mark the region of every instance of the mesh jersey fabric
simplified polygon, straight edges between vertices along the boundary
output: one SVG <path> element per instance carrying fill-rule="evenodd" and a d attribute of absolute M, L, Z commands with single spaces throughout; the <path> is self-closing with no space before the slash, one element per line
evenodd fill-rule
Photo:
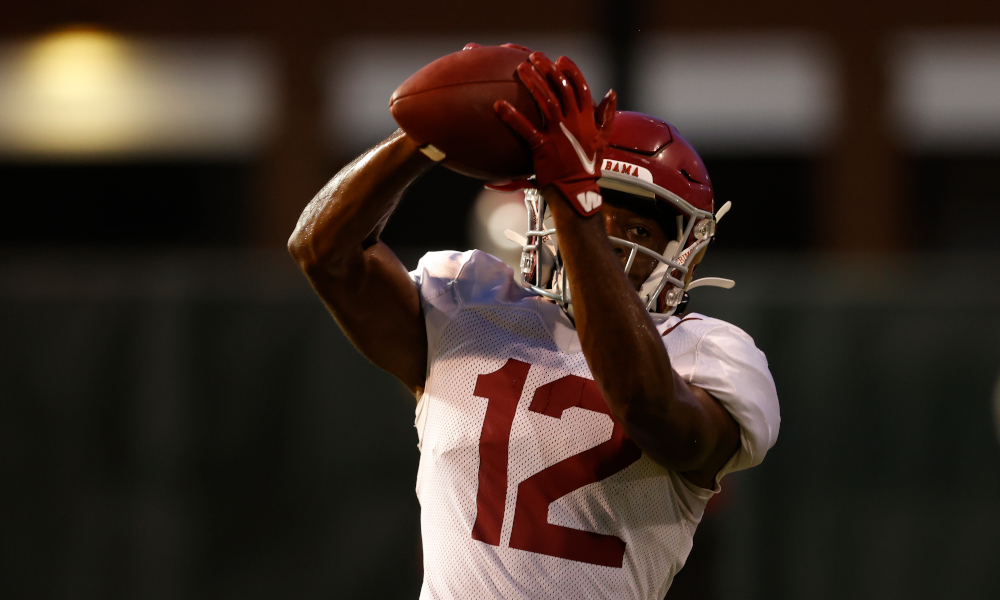
<path fill-rule="evenodd" d="M 543 600 L 594 598 L 660 600 L 689 554 L 695 529 L 722 475 L 758 464 L 776 439 L 780 419 L 775 389 L 764 357 L 747 334 L 727 323 L 700 315 L 673 317 L 659 326 L 674 369 L 688 382 L 702 387 L 719 399 L 741 427 L 741 447 L 718 475 L 714 490 L 701 489 L 641 453 L 610 415 L 594 384 L 571 322 L 557 306 L 521 288 L 507 264 L 481 251 L 428 253 L 410 275 L 419 288 L 428 337 L 428 375 L 415 417 L 421 454 L 416 489 L 420 504 L 425 570 L 420 599 L 522 599 Z"/>

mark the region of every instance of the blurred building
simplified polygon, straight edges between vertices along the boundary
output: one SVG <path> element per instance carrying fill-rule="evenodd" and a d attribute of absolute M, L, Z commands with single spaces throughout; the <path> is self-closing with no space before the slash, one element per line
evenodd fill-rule
<path fill-rule="evenodd" d="M 739 280 L 734 292 L 701 292 L 694 307 L 746 328 L 769 357 L 783 403 L 782 436 L 764 466 L 732 479 L 733 494 L 698 538 L 687 593 L 720 598 L 991 598 L 1000 596 L 993 560 L 1000 550 L 1000 456 L 991 414 L 1000 345 L 1000 3 L 991 0 L 832 2 L 620 2 L 382 3 L 92 2 L 9 5 L 0 21 L 0 462 L 1 583 L 3 597 L 414 597 L 420 580 L 418 510 L 412 488 L 417 455 L 405 391 L 354 353 L 281 249 L 301 209 L 338 167 L 395 129 L 386 105 L 394 88 L 418 67 L 467 43 L 515 42 L 578 61 L 595 90 L 617 89 L 622 108 L 652 113 L 673 122 L 704 156 L 719 199 L 734 204 L 704 270 Z M 383 236 L 410 267 L 426 249 L 481 247 L 516 261 L 498 230 L 522 227 L 519 199 L 483 191 L 480 183 L 436 167 L 411 190 Z M 717 540 L 705 557 L 696 556 L 705 535 Z"/>

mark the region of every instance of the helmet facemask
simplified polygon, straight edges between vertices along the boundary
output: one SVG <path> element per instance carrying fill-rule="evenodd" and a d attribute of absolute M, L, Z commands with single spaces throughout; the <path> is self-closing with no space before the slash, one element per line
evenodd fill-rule
<path fill-rule="evenodd" d="M 677 211 L 677 236 L 658 252 L 625 239 L 609 236 L 610 241 L 629 254 L 624 269 L 627 277 L 634 266 L 639 254 L 644 254 L 656 261 L 652 272 L 639 287 L 638 295 L 655 321 L 663 321 L 675 313 L 687 290 L 703 285 L 732 287 L 733 281 L 716 278 L 706 278 L 692 282 L 693 269 L 702 258 L 707 247 L 714 237 L 717 221 L 731 206 L 727 202 L 716 215 L 696 208 L 668 190 L 649 182 L 639 181 L 627 175 L 604 171 L 599 183 L 603 188 L 621 191 L 650 202 L 665 201 Z M 507 231 L 508 238 L 522 245 L 520 268 L 523 285 L 533 292 L 556 302 L 572 316 L 572 306 L 567 273 L 559 253 L 558 237 L 544 198 L 538 190 L 529 188 L 524 191 L 529 223 L 529 228 L 523 238 L 511 231 Z"/>
<path fill-rule="evenodd" d="M 559 249 L 554 224 L 546 202 L 543 196 L 537 189 L 529 188 L 524 190 L 524 199 L 528 216 L 528 230 L 521 239 L 513 240 L 522 244 L 522 254 L 520 262 L 520 269 L 523 285 L 537 294 L 555 301 L 565 308 L 569 303 L 569 287 Z"/>

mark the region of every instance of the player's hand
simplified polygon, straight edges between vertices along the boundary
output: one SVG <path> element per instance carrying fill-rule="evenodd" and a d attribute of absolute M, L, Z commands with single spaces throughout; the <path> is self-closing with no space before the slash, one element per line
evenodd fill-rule
<path fill-rule="evenodd" d="M 589 87 L 576 65 L 568 58 L 562 57 L 554 64 L 541 52 L 530 54 L 529 60 L 518 67 L 519 77 L 532 94 L 543 118 L 543 125 L 538 130 L 508 102 L 500 100 L 493 106 L 498 116 L 530 145 L 538 188 L 551 184 L 556 186 L 579 213 L 585 216 L 598 212 L 603 202 L 597 184 L 603 152 L 610 134 L 615 114 L 616 98 L 614 91 L 610 91 L 595 110 Z"/>

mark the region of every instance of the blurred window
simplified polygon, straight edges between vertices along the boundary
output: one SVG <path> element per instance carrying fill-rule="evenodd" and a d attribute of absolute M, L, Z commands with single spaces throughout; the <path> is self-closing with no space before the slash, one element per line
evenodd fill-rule
<path fill-rule="evenodd" d="M 889 59 L 891 114 L 897 138 L 908 155 L 909 193 L 914 203 L 915 247 L 927 250 L 1000 250 L 1000 144 L 1000 30 L 937 31 L 923 30 L 899 33 L 890 44 Z"/>
<path fill-rule="evenodd" d="M 796 250 L 810 247 L 810 214 L 814 211 L 817 185 L 814 181 L 818 157 L 827 147 L 838 123 L 840 103 L 837 75 L 829 49 L 820 36 L 794 31 L 741 33 L 710 32 L 701 34 L 664 32 L 644 34 L 637 41 L 633 74 L 639 110 L 668 120 L 691 142 L 705 161 L 714 186 L 717 206 L 732 200 L 733 208 L 721 226 L 715 248 L 739 250 Z M 775 218 L 783 210 L 787 217 Z"/>
<path fill-rule="evenodd" d="M 37 39 L 0 45 L 0 154 L 6 157 L 80 160 L 142 156 L 247 156 L 258 150 L 271 132 L 276 102 L 273 71 L 267 52 L 253 43 L 236 40 L 171 41 L 134 39 L 94 30 L 66 30 Z"/>
<path fill-rule="evenodd" d="M 664 33 L 642 35 L 637 44 L 634 79 L 639 110 L 669 120 L 702 154 L 760 154 L 815 153 L 823 148 L 836 124 L 839 100 L 835 74 L 829 52 L 821 38 L 805 33 L 701 34 Z"/>
<path fill-rule="evenodd" d="M 255 165 L 274 128 L 277 94 L 271 56 L 254 42 L 222 39 L 133 39 L 98 30 L 69 29 L 35 39 L 0 44 L 0 239 L 0 245 L 138 245 L 235 243 L 243 241 Z"/>
<path fill-rule="evenodd" d="M 450 34 L 446 36 L 376 36 L 345 39 L 330 49 L 325 78 L 327 94 L 327 125 L 332 145 L 336 152 L 346 156 L 354 155 L 385 137 L 397 127 L 389 112 L 388 103 L 393 91 L 416 71 L 438 58 L 460 50 L 470 41 L 486 45 L 513 42 L 545 53 L 552 59 L 562 55 L 571 57 L 585 75 L 596 96 L 602 96 L 611 85 L 610 54 L 605 43 L 600 37 L 581 34 L 558 34 L 514 31 L 505 33 L 488 33 Z"/>
<path fill-rule="evenodd" d="M 1000 152 L 1000 35 L 1000 31 L 956 31 L 942 32 L 920 31 L 899 34 L 890 45 L 889 62 L 892 115 L 900 140 L 914 152 L 923 153 L 986 151 Z"/>

